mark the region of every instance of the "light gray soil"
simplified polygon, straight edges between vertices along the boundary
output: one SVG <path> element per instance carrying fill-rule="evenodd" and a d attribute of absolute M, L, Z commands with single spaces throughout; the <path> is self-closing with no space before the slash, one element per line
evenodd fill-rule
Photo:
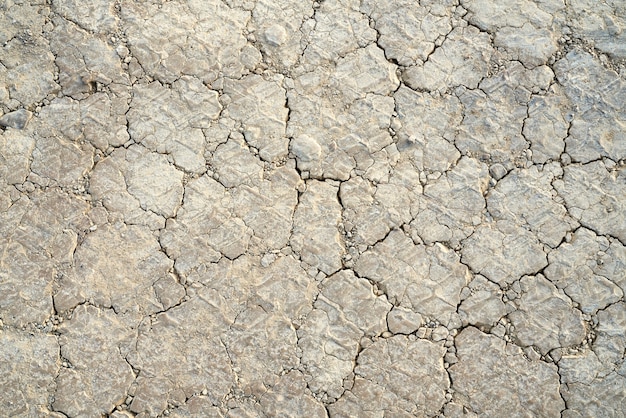
<path fill-rule="evenodd" d="M 624 417 L 626 408 L 626 1 L 612 0 L 0 0 L 0 417 L 69 417 Z"/>

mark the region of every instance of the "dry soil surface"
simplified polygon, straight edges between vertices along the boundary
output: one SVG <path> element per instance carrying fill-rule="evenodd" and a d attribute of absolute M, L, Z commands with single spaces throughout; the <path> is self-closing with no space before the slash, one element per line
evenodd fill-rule
<path fill-rule="evenodd" d="M 626 416 L 626 12 L 624 0 L 0 0 L 0 416 L 23 417 L 616 417 Z"/>

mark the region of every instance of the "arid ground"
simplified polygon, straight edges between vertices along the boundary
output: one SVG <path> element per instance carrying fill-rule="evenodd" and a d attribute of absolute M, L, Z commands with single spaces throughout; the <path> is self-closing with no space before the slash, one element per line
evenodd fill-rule
<path fill-rule="evenodd" d="M 453 417 L 626 417 L 626 1 L 613 0 L 0 0 L 0 417 Z"/>

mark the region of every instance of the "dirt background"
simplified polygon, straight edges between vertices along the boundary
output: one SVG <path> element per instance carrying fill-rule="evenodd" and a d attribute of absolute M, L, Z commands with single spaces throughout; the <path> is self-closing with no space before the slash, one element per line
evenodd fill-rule
<path fill-rule="evenodd" d="M 626 416 L 626 83 L 626 4 L 621 0 L 178 0 L 166 1 L 94 0 L 24 1 L 0 0 L 0 415 L 13 417 L 565 417 L 615 417 Z"/>

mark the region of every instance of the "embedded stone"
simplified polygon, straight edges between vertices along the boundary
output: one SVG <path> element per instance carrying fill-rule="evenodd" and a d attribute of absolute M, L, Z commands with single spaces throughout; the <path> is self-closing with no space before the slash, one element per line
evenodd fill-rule
<path fill-rule="evenodd" d="M 9 127 L 15 129 L 24 129 L 32 117 L 32 112 L 24 109 L 21 109 L 11 112 L 5 114 L 0 117 L 0 125 L 5 127 Z"/>

